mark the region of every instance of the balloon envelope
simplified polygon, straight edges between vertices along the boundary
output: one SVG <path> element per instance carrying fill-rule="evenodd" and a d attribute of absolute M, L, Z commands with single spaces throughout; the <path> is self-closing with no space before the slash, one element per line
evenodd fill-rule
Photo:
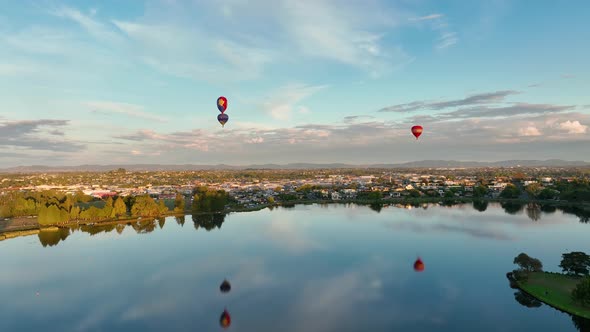
<path fill-rule="evenodd" d="M 227 108 L 227 100 L 224 96 L 220 96 L 217 100 L 217 106 L 219 111 L 223 113 Z"/>
<path fill-rule="evenodd" d="M 425 267 L 423 261 L 419 258 L 415 261 L 414 266 L 415 271 L 420 272 L 424 271 Z"/>
<path fill-rule="evenodd" d="M 224 328 L 226 328 L 230 326 L 231 324 L 231 318 L 229 312 L 226 310 L 224 310 L 220 317 L 220 325 Z"/>
<path fill-rule="evenodd" d="M 224 280 L 220 286 L 220 290 L 221 292 L 226 293 L 230 291 L 231 290 L 231 286 L 229 282 L 226 280 Z"/>
<path fill-rule="evenodd" d="M 423 131 L 423 127 L 421 126 L 413 126 L 411 129 L 412 133 L 416 138 L 417 140 L 420 135 L 421 135 Z"/>
<path fill-rule="evenodd" d="M 217 117 L 218 122 L 223 126 L 226 124 L 229 119 L 229 116 L 227 114 L 223 113 L 221 115 L 220 113 Z"/>

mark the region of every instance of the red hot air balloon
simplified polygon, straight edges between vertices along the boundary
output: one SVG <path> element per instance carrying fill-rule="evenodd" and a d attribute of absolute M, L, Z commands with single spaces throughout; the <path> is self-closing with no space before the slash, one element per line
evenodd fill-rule
<path fill-rule="evenodd" d="M 220 113 L 217 117 L 218 122 L 224 127 L 225 123 L 229 120 L 229 116 L 227 114 L 223 113 L 221 115 Z"/>
<path fill-rule="evenodd" d="M 423 272 L 425 268 L 425 266 L 423 262 L 419 257 L 415 262 L 414 265 L 414 270 L 418 272 Z"/>
<path fill-rule="evenodd" d="M 414 126 L 411 129 L 412 134 L 418 139 L 420 135 L 421 135 L 423 131 L 423 127 L 418 125 Z"/>
<path fill-rule="evenodd" d="M 226 308 L 224 310 L 220 317 L 220 325 L 224 328 L 228 328 L 231 324 L 231 318 L 229 313 Z"/>
<path fill-rule="evenodd" d="M 224 113 L 226 111 L 227 107 L 227 101 L 226 97 L 222 96 L 220 96 L 217 100 L 217 104 L 218 110 L 222 113 Z"/>

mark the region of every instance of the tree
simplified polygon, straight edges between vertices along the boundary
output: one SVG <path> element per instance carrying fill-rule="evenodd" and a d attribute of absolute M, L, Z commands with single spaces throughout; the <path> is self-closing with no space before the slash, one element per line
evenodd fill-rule
<path fill-rule="evenodd" d="M 160 200 L 158 205 L 159 215 L 167 213 L 169 210 L 167 206 L 165 204 L 164 200 Z"/>
<path fill-rule="evenodd" d="M 383 208 L 383 204 L 379 203 L 371 203 L 369 206 L 371 210 L 375 211 L 379 213 L 382 209 Z"/>
<path fill-rule="evenodd" d="M 77 191 L 74 196 L 73 199 L 75 202 L 81 202 L 86 203 L 92 201 L 93 197 L 85 194 L 81 191 Z"/>
<path fill-rule="evenodd" d="M 114 211 L 114 205 L 112 197 L 109 196 L 105 202 L 105 204 L 102 210 L 103 210 L 101 214 L 103 218 L 113 218 L 115 214 Z"/>
<path fill-rule="evenodd" d="M 420 191 L 419 191 L 415 189 L 412 189 L 408 191 L 410 197 L 412 197 L 416 198 L 421 196 L 421 195 Z"/>
<path fill-rule="evenodd" d="M 589 256 L 583 252 L 571 252 L 562 254 L 562 260 L 559 266 L 563 271 L 569 275 L 582 276 L 589 276 L 590 260 L 590 256 Z"/>
<path fill-rule="evenodd" d="M 503 202 L 502 201 L 501 206 L 505 211 L 505 212 L 509 214 L 513 214 L 513 215 L 518 213 L 523 209 L 524 205 L 525 204 L 522 204 L 514 202 Z"/>
<path fill-rule="evenodd" d="M 77 206 L 73 206 L 70 211 L 70 220 L 75 220 L 79 218 L 80 214 L 80 208 Z"/>
<path fill-rule="evenodd" d="M 590 277 L 587 277 L 577 284 L 575 288 L 572 292 L 572 298 L 583 305 L 590 306 Z"/>
<path fill-rule="evenodd" d="M 120 218 L 121 216 L 125 216 L 127 213 L 127 207 L 122 197 L 118 197 L 114 203 L 112 212 L 116 218 Z"/>
<path fill-rule="evenodd" d="M 274 198 L 272 197 L 268 197 L 267 200 L 269 204 L 274 204 L 275 202 Z"/>
<path fill-rule="evenodd" d="M 179 213 L 184 212 L 185 208 L 185 201 L 184 196 L 179 193 L 177 193 L 174 203 L 174 212 Z"/>
<path fill-rule="evenodd" d="M 164 229 L 163 228 L 165 224 L 165 219 L 164 217 L 160 217 L 157 219 L 160 229 Z"/>
<path fill-rule="evenodd" d="M 488 202 L 487 201 L 479 200 L 474 200 L 473 203 L 473 208 L 480 212 L 485 212 L 488 206 Z"/>
<path fill-rule="evenodd" d="M 538 221 L 541 217 L 541 210 L 539 205 L 534 203 L 528 203 L 526 209 L 526 213 L 529 218 L 534 221 Z"/>
<path fill-rule="evenodd" d="M 479 185 L 475 187 L 473 191 L 475 197 L 482 197 L 486 195 L 488 190 L 486 189 L 488 188 L 482 185 Z"/>
<path fill-rule="evenodd" d="M 544 189 L 543 189 L 538 193 L 537 198 L 541 200 L 550 200 L 554 199 L 559 196 L 559 192 L 555 190 L 547 188 L 546 188 Z"/>
<path fill-rule="evenodd" d="M 153 217 L 157 216 L 161 214 L 160 206 L 148 195 L 143 195 L 141 196 L 137 196 L 133 205 L 131 209 L 131 214 L 134 216 L 140 216 Z"/>
<path fill-rule="evenodd" d="M 541 184 L 537 183 L 532 183 L 528 185 L 527 185 L 525 189 L 526 192 L 532 197 L 537 197 L 537 196 L 540 192 L 543 189 Z"/>
<path fill-rule="evenodd" d="M 524 253 L 520 253 L 519 255 L 515 257 L 513 263 L 519 265 L 521 271 L 530 272 L 541 272 L 543 267 L 541 261 L 535 258 L 533 258 Z"/>
<path fill-rule="evenodd" d="M 508 184 L 501 193 L 499 197 L 510 199 L 515 199 L 519 197 L 521 192 L 520 189 L 513 184 Z"/>
<path fill-rule="evenodd" d="M 522 305 L 529 308 L 535 308 L 540 307 L 543 305 L 540 301 L 533 297 L 519 290 L 519 291 L 515 292 L 514 295 L 516 301 Z"/>
<path fill-rule="evenodd" d="M 193 190 L 194 194 L 193 198 L 192 209 L 195 212 L 205 212 L 220 211 L 224 210 L 225 206 L 228 202 L 230 196 L 223 190 L 212 190 L 205 187 L 198 187 Z"/>
<path fill-rule="evenodd" d="M 585 332 L 590 331 L 590 319 L 589 319 L 574 315 L 571 315 L 572 319 L 572 321 L 577 330 L 581 332 Z"/>

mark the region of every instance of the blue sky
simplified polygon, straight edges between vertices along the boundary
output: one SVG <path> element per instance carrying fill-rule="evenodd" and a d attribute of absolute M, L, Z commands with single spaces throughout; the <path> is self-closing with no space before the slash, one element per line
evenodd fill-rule
<path fill-rule="evenodd" d="M 588 159 L 590 136 L 590 64 L 590 27 L 586 21 L 590 5 L 584 1 L 474 1 L 393 1 L 279 0 L 278 1 L 163 1 L 28 1 L 4 3 L 0 12 L 0 165 L 9 166 L 37 164 L 60 165 L 127 163 L 223 163 L 234 164 L 308 162 L 389 163 L 428 159 L 489 160 L 518 159 Z M 227 96 L 229 121 L 223 129 L 217 122 L 216 98 L 221 95 Z M 409 127 L 419 123 L 426 129 L 418 142 L 411 136 Z"/>

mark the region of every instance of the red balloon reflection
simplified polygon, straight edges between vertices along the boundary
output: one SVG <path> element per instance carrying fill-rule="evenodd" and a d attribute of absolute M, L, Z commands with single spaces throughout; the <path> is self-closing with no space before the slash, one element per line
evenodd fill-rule
<path fill-rule="evenodd" d="M 425 268 L 424 262 L 419 258 L 415 261 L 414 266 L 414 270 L 418 272 L 423 272 Z"/>
<path fill-rule="evenodd" d="M 228 328 L 231 324 L 231 318 L 229 313 L 226 308 L 224 310 L 220 317 L 220 325 L 224 328 Z"/>

